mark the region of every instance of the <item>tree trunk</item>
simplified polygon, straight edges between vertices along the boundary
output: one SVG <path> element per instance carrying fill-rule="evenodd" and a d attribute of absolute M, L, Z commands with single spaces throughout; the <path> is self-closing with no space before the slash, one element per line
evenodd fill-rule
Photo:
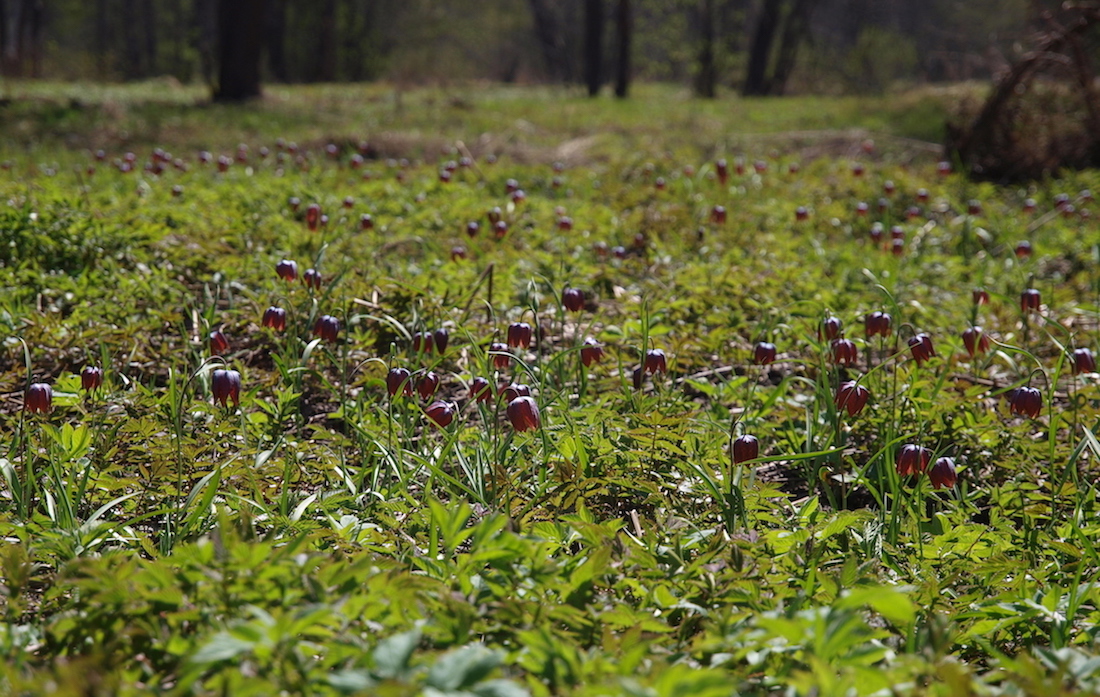
<path fill-rule="evenodd" d="M 317 46 L 319 60 L 317 80 L 324 82 L 335 82 L 337 74 L 337 0 L 325 0 L 321 9 L 321 23 Z"/>
<path fill-rule="evenodd" d="M 598 95 L 602 80 L 602 63 L 603 49 L 602 44 L 604 15 L 603 0 L 585 0 L 585 77 L 589 96 L 593 97 Z"/>
<path fill-rule="evenodd" d="M 108 56 L 110 49 L 110 30 L 108 0 L 97 0 L 95 24 L 95 48 L 98 79 L 103 80 L 108 79 L 109 66 L 108 61 Z"/>
<path fill-rule="evenodd" d="M 265 33 L 268 62 L 268 66 L 272 76 L 277 82 L 285 82 L 289 81 L 285 46 L 286 28 L 286 0 L 271 0 L 269 4 L 269 10 L 267 14 L 267 29 Z"/>
<path fill-rule="evenodd" d="M 142 64 L 143 50 L 139 35 L 140 23 L 137 13 L 137 0 L 123 0 L 122 15 L 124 19 L 122 23 L 123 59 L 123 76 L 128 80 L 138 79 L 143 76 Z"/>
<path fill-rule="evenodd" d="M 819 0 L 796 0 L 786 20 L 780 40 L 776 62 L 772 76 L 768 81 L 768 94 L 775 95 L 783 95 L 787 82 L 795 64 L 798 50 L 801 44 L 809 36 L 810 17 Z"/>
<path fill-rule="evenodd" d="M 2 17 L 0 24 L 3 33 L 0 37 L 0 47 L 2 51 L 0 58 L 0 73 L 6 76 L 22 76 L 22 59 L 20 42 L 22 21 L 22 0 L 0 0 L 0 13 Z"/>
<path fill-rule="evenodd" d="M 616 19 L 618 39 L 618 56 L 615 87 L 615 97 L 624 98 L 628 96 L 631 71 L 630 63 L 632 24 L 632 17 L 630 0 L 618 0 L 617 15 Z"/>
<path fill-rule="evenodd" d="M 714 4 L 714 0 L 702 0 L 697 15 L 699 25 L 700 43 L 697 72 L 695 78 L 695 92 L 697 96 L 705 98 L 716 98 L 717 73 L 716 69 L 714 48 L 715 40 L 715 25 L 716 21 Z"/>
<path fill-rule="evenodd" d="M 565 79 L 568 71 L 561 63 L 559 34 L 553 11 L 546 0 L 527 0 L 532 13 L 535 34 L 546 65 L 547 72 L 549 77 L 556 80 Z"/>
<path fill-rule="evenodd" d="M 772 46 L 779 27 L 782 0 L 764 0 L 758 16 L 751 46 L 745 81 L 742 90 L 744 96 L 761 96 L 769 93 L 768 74 Z"/>
<path fill-rule="evenodd" d="M 215 85 L 216 77 L 216 67 L 215 44 L 218 32 L 216 8 L 213 4 L 216 0 L 194 0 L 193 11 L 193 30 L 195 38 L 195 48 L 199 56 L 199 62 L 202 78 L 206 84 Z"/>
<path fill-rule="evenodd" d="M 149 0 L 143 3 L 143 16 L 142 21 L 144 34 L 143 49 L 144 54 L 143 58 L 144 72 L 147 77 L 156 75 L 159 71 L 157 56 L 157 28 L 156 3 Z"/>
<path fill-rule="evenodd" d="M 241 101 L 261 96 L 260 70 L 263 40 L 262 33 L 265 0 L 218 0 L 218 37 L 219 79 L 214 94 L 215 101 Z"/>

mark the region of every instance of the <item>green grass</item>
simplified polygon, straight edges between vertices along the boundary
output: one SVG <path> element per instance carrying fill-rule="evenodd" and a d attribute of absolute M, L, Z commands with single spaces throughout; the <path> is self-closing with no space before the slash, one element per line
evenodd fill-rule
<path fill-rule="evenodd" d="M 569 90 L 462 86 L 397 94 L 391 86 L 270 88 L 263 104 L 233 108 L 200 104 L 200 91 L 161 85 L 81 89 L 64 85 L 10 84 L 11 173 L 0 179 L 0 324 L 5 341 L 0 360 L 0 692 L 15 694 L 448 694 L 453 695 L 1086 694 L 1098 691 L 1097 470 L 1100 399 L 1096 374 L 1073 375 L 1070 350 L 1097 347 L 1097 228 L 1085 190 L 1100 187 L 1094 171 L 1011 190 L 937 174 L 934 152 L 907 139 L 926 137 L 942 96 L 912 93 L 879 99 L 694 100 L 665 86 L 640 86 L 636 100 L 592 102 Z M 517 432 L 501 397 L 479 404 L 468 392 L 474 378 L 527 385 L 542 415 L 539 428 Z M 958 483 L 935 489 L 929 476 L 898 476 L 895 456 L 908 443 L 955 462 Z M 388 395 L 386 373 L 398 368 L 441 378 L 435 395 Z M 855 365 L 837 365 L 821 323 L 834 315 L 859 351 Z M 839 409 L 834 395 L 844 380 L 858 380 L 872 395 L 855 416 Z M 320 288 L 280 279 L 274 266 L 285 257 L 323 274 Z M 1043 395 L 1037 417 L 1010 411 L 1008 391 L 1029 384 Z M 240 371 L 240 404 L 213 398 L 220 369 Z M 994 340 L 988 352 L 968 357 L 960 335 L 975 322 Z M 241 141 L 250 153 L 223 173 L 195 158 L 200 149 L 231 157 Z M 865 339 L 862 318 L 874 310 L 893 315 L 889 337 Z M 154 146 L 185 160 L 187 170 L 143 171 Z M 30 383 L 52 385 L 52 413 L 24 409 Z M 531 347 L 496 350 L 516 321 L 534 325 Z M 732 441 L 749 433 L 760 440 L 759 459 L 733 463 Z M 917 365 L 907 345 L 914 333 L 930 334 L 938 356 Z M 411 336 L 446 328 L 445 352 L 417 351 Z M 437 428 L 425 410 L 436 399 L 454 403 L 454 422 Z M 79 374 L 89 364 L 105 369 L 103 388 L 83 391 Z M 775 342 L 779 360 L 763 367 L 751 359 L 756 342 Z M 579 313 L 561 306 L 563 288 L 582 288 L 589 302 Z M 665 352 L 669 370 L 634 376 L 655 349 Z M 265 307 L 287 310 L 286 332 L 261 326 Z M 589 336 L 605 348 L 602 361 L 583 366 L 580 348 Z M 1023 314 L 1018 299 L 1026 287 L 1042 291 L 1041 310 Z M 360 138 L 375 144 L 379 158 L 351 167 Z M 337 342 L 315 336 L 322 315 L 340 321 Z M 476 158 L 443 183 L 439 171 L 467 151 Z M 305 222 L 313 202 L 331 219 L 315 232 Z M 220 329 L 230 351 L 212 356 L 208 335 Z M 887 252 L 892 224 L 905 234 L 900 256 Z M 496 206 L 508 229 L 495 237 L 487 213 Z M 133 173 L 112 164 L 129 149 L 138 154 Z M 1055 211 L 1057 194 L 1070 193 L 1074 214 Z M 511 178 L 527 193 L 520 203 L 505 194 Z M 730 181 L 715 178 L 718 157 L 729 160 Z M 302 146 L 278 158 L 277 137 Z M 976 287 L 990 292 L 990 305 L 973 305 Z M 886 224 L 883 243 L 870 237 L 874 221 Z M 1031 257 L 1016 256 L 1018 241 L 1031 241 Z"/>
<path fill-rule="evenodd" d="M 679 86 L 639 84 L 630 100 L 587 99 L 579 88 L 460 85 L 434 89 L 408 90 L 385 84 L 359 85 L 267 86 L 261 103 L 244 107 L 208 104 L 206 90 L 164 80 L 120 86 L 9 81 L 2 93 L 11 100 L 2 108 L 16 151 L 37 148 L 159 147 L 184 151 L 231 148 L 243 140 L 273 141 L 278 136 L 315 146 L 331 140 L 371 138 L 403 155 L 436 156 L 440 147 L 461 139 L 474 149 L 545 158 L 568 140 L 596 137 L 595 155 L 609 157 L 627 151 L 653 156 L 669 151 L 685 155 L 747 147 L 758 137 L 786 136 L 789 132 L 868 130 L 884 137 L 900 137 L 939 142 L 943 118 L 956 95 L 929 91 L 879 97 L 797 97 L 780 100 L 727 98 L 697 101 Z M 785 139 L 766 141 L 769 147 L 784 147 Z"/>

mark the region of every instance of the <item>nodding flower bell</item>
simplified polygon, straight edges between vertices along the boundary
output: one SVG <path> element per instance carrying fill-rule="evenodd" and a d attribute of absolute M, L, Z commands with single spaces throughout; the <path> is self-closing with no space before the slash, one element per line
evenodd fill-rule
<path fill-rule="evenodd" d="M 101 387 L 103 382 L 103 369 L 93 366 L 86 366 L 81 373 L 81 382 L 82 388 L 86 391 L 93 391 Z"/>
<path fill-rule="evenodd" d="M 659 349 L 651 349 L 647 351 L 644 361 L 644 372 L 650 374 L 667 373 L 667 359 L 663 350 Z"/>
<path fill-rule="evenodd" d="M 511 356 L 508 351 L 508 346 L 500 342 L 492 342 L 489 347 L 489 353 L 494 368 L 503 370 L 509 368 L 511 361 Z"/>
<path fill-rule="evenodd" d="M 275 268 L 278 276 L 285 281 L 292 282 L 298 279 L 298 265 L 294 260 L 284 259 L 277 263 Z"/>
<path fill-rule="evenodd" d="M 209 342 L 210 350 L 213 355 L 222 355 L 230 351 L 230 345 L 226 336 L 219 330 L 214 330 L 209 335 Z"/>
<path fill-rule="evenodd" d="M 510 403 L 519 397 L 525 396 L 530 397 L 531 393 L 530 387 L 526 384 L 512 383 L 505 386 L 500 390 L 505 402 Z"/>
<path fill-rule="evenodd" d="M 230 400 L 236 407 L 239 403 L 241 380 L 239 372 L 235 370 L 219 369 L 213 372 L 211 386 L 212 391 L 215 402 L 227 407 Z"/>
<path fill-rule="evenodd" d="M 579 289 L 575 288 L 565 288 L 562 293 L 562 303 L 566 310 L 574 312 L 580 311 L 584 308 L 585 302 L 584 292 Z"/>
<path fill-rule="evenodd" d="M 1033 418 L 1038 417 L 1042 411 L 1043 403 L 1042 393 L 1036 388 L 1026 386 L 1014 389 L 1009 392 L 1008 397 L 1010 412 L 1016 414 Z"/>
<path fill-rule="evenodd" d="M 321 288 L 323 282 L 323 278 L 320 272 L 314 268 L 310 268 L 305 271 L 303 275 L 303 282 L 309 289 L 317 290 Z"/>
<path fill-rule="evenodd" d="M 956 483 L 958 479 L 954 461 L 951 457 L 939 457 L 928 473 L 929 479 L 934 488 L 952 488 Z"/>
<path fill-rule="evenodd" d="M 759 441 L 754 435 L 744 434 L 735 439 L 732 446 L 732 455 L 734 464 L 740 464 L 747 461 L 755 459 L 759 456 Z"/>
<path fill-rule="evenodd" d="M 506 411 L 508 420 L 516 431 L 524 431 L 538 429 L 541 424 L 541 418 L 537 404 L 531 396 L 519 396 L 509 402 Z"/>
<path fill-rule="evenodd" d="M 869 338 L 875 336 L 889 337 L 891 331 L 892 317 L 887 313 L 879 311 L 875 311 L 866 315 L 864 320 L 866 337 Z"/>
<path fill-rule="evenodd" d="M 927 334 L 919 333 L 908 340 L 908 344 L 910 348 L 912 357 L 916 362 L 918 366 L 922 365 L 926 360 L 936 356 L 930 337 Z"/>
<path fill-rule="evenodd" d="M 839 386 L 835 398 L 835 404 L 838 410 L 847 411 L 850 416 L 854 416 L 861 412 L 868 400 L 870 396 L 869 390 L 855 381 L 846 381 Z"/>
<path fill-rule="evenodd" d="M 839 365 L 855 365 L 858 361 L 858 349 L 853 341 L 846 339 L 834 339 L 831 344 L 832 360 Z"/>
<path fill-rule="evenodd" d="M 842 321 L 838 318 L 834 316 L 828 316 L 822 321 L 820 332 L 821 336 L 828 340 L 834 340 L 840 338 L 842 334 Z"/>
<path fill-rule="evenodd" d="M 976 325 L 970 327 L 963 332 L 961 337 L 964 345 L 970 357 L 972 358 L 979 354 L 987 353 L 990 349 L 991 344 L 989 338 L 981 327 Z"/>
<path fill-rule="evenodd" d="M 896 472 L 900 476 L 918 475 L 926 471 L 931 460 L 932 450 L 913 444 L 906 444 L 899 449 L 896 458 Z"/>
<path fill-rule="evenodd" d="M 601 344 L 595 338 L 587 337 L 580 351 L 582 364 L 586 367 L 590 367 L 593 363 L 601 362 L 604 354 L 604 350 Z"/>
<path fill-rule="evenodd" d="M 1088 348 L 1083 347 L 1074 350 L 1072 355 L 1073 365 L 1073 373 L 1077 375 L 1096 372 L 1096 360 L 1092 351 Z"/>
<path fill-rule="evenodd" d="M 314 336 L 319 337 L 327 342 L 334 343 L 338 341 L 340 328 L 340 323 L 337 318 L 326 314 L 318 318 L 315 323 L 313 330 Z"/>
<path fill-rule="evenodd" d="M 973 304 L 977 306 L 988 305 L 990 301 L 990 297 L 988 291 L 980 288 L 972 290 L 972 298 Z"/>
<path fill-rule="evenodd" d="M 278 332 L 282 332 L 286 330 L 287 314 L 285 309 L 276 306 L 272 306 L 265 310 L 262 321 L 262 326 L 270 328 Z"/>
<path fill-rule="evenodd" d="M 1036 289 L 1030 288 L 1022 291 L 1020 298 L 1020 306 L 1022 311 L 1026 312 L 1030 310 L 1039 311 L 1041 306 L 1041 293 Z"/>
<path fill-rule="evenodd" d="M 490 382 L 485 377 L 474 377 L 470 384 L 468 392 L 468 397 L 475 400 L 479 403 L 484 403 L 490 401 L 493 397 L 493 390 Z"/>
<path fill-rule="evenodd" d="M 507 345 L 511 347 L 528 348 L 530 344 L 532 336 L 532 328 L 527 322 L 516 322 L 509 325 L 507 332 Z"/>
<path fill-rule="evenodd" d="M 306 210 L 306 223 L 309 230 L 316 231 L 320 227 L 321 211 L 320 205 L 316 203 L 310 203 Z"/>
<path fill-rule="evenodd" d="M 425 331 L 423 332 L 417 332 L 412 335 L 412 341 L 411 346 L 414 353 L 432 353 L 435 348 L 435 342 L 433 333 Z"/>
<path fill-rule="evenodd" d="M 433 402 L 425 408 L 425 413 L 429 418 L 433 422 L 439 427 L 444 428 L 450 425 L 453 421 L 456 411 L 454 405 L 448 402 L 442 400 Z"/>
<path fill-rule="evenodd" d="M 440 377 L 433 371 L 429 371 L 421 375 L 417 382 L 416 389 L 422 399 L 426 400 L 435 394 L 440 384 Z"/>
<path fill-rule="evenodd" d="M 387 392 L 392 397 L 397 396 L 399 392 L 404 396 L 413 396 L 413 390 L 410 371 L 402 367 L 397 367 L 389 370 L 386 378 Z"/>
<path fill-rule="evenodd" d="M 28 388 L 25 395 L 24 406 L 24 410 L 29 413 L 43 413 L 47 414 L 51 412 L 53 407 L 52 402 L 52 389 L 50 385 L 45 383 L 33 383 Z"/>
<path fill-rule="evenodd" d="M 768 342 L 759 342 L 754 346 L 753 357 L 754 364 L 759 365 L 769 365 L 775 361 L 777 354 L 776 346 L 772 343 Z"/>
<path fill-rule="evenodd" d="M 445 328 L 439 328 L 433 332 L 432 336 L 434 341 L 435 348 L 438 353 L 444 354 L 449 343 L 449 331 Z"/>

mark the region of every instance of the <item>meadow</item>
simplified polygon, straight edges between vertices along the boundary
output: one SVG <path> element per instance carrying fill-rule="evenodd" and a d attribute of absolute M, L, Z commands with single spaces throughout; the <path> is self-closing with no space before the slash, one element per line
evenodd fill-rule
<path fill-rule="evenodd" d="M 467 695 L 1047 695 L 1100 693 L 1099 473 L 1100 381 L 1096 369 L 1100 291 L 1097 172 L 1066 172 L 1012 187 L 969 181 L 935 147 L 948 106 L 975 88 L 915 91 L 879 97 L 694 100 L 668 86 L 642 86 L 630 101 L 588 100 L 572 89 L 480 85 L 411 90 L 382 86 L 270 87 L 262 104 L 209 106 L 198 89 L 158 82 L 122 87 L 7 82 L 0 106 L 0 336 L 0 694 Z"/>

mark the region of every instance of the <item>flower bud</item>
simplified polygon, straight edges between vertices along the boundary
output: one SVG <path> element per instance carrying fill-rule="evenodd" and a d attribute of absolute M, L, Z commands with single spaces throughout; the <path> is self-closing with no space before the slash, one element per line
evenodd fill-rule
<path fill-rule="evenodd" d="M 954 460 L 949 457 L 939 457 L 929 472 L 929 480 L 932 484 L 934 488 L 951 488 L 957 483 L 957 475 Z"/>
<path fill-rule="evenodd" d="M 759 455 L 759 443 L 756 437 L 745 433 L 734 440 L 732 448 L 733 462 L 737 464 L 756 459 Z"/>
<path fill-rule="evenodd" d="M 450 425 L 453 421 L 455 414 L 455 409 L 453 404 L 443 401 L 436 401 L 425 407 L 425 413 L 429 418 L 433 422 L 439 427 L 444 428 Z"/>
<path fill-rule="evenodd" d="M 230 345 L 226 336 L 220 330 L 215 330 L 209 334 L 209 340 L 210 350 L 213 355 L 222 355 L 230 351 Z"/>
<path fill-rule="evenodd" d="M 1039 311 L 1041 306 L 1041 294 L 1037 289 L 1029 288 L 1022 292 L 1020 298 L 1020 306 L 1022 311 L 1026 312 L 1030 310 Z"/>
<path fill-rule="evenodd" d="M 539 428 L 541 424 L 540 413 L 537 404 L 531 396 L 520 396 L 508 403 L 506 413 L 509 421 L 515 430 L 520 432 Z"/>
<path fill-rule="evenodd" d="M 81 373 L 81 381 L 82 389 L 86 391 L 92 391 L 101 387 L 103 380 L 103 372 L 101 368 L 92 366 L 86 366 Z"/>
<path fill-rule="evenodd" d="M 840 338 L 842 334 L 842 323 L 840 319 L 834 316 L 827 316 L 822 322 L 820 334 L 827 340 L 834 340 Z"/>
<path fill-rule="evenodd" d="M 585 302 L 584 292 L 575 288 L 564 288 L 562 295 L 562 303 L 566 310 L 574 312 L 580 311 L 584 308 Z"/>
<path fill-rule="evenodd" d="M 468 397 L 475 400 L 479 403 L 484 403 L 490 401 L 494 396 L 491 384 L 486 378 L 478 376 L 471 381 L 468 393 Z"/>
<path fill-rule="evenodd" d="M 424 331 L 425 332 L 417 332 L 412 335 L 411 349 L 415 353 L 432 353 L 435 348 L 435 342 L 432 333 Z"/>
<path fill-rule="evenodd" d="M 754 346 L 753 357 L 754 364 L 759 365 L 769 365 L 775 361 L 777 354 L 776 346 L 772 343 L 768 342 L 759 342 Z"/>
<path fill-rule="evenodd" d="M 306 221 L 308 229 L 312 231 L 317 231 L 320 226 L 321 210 L 320 205 L 313 203 L 307 207 L 306 214 Z"/>
<path fill-rule="evenodd" d="M 277 275 L 284 280 L 291 282 L 297 279 L 298 275 L 298 265 L 294 260 L 284 259 L 277 263 L 276 268 Z"/>
<path fill-rule="evenodd" d="M 432 335 L 436 351 L 441 354 L 444 354 L 449 343 L 449 331 L 445 328 L 438 328 Z"/>
<path fill-rule="evenodd" d="M 392 397 L 397 396 L 399 392 L 404 396 L 411 397 L 413 393 L 410 370 L 402 367 L 397 367 L 389 370 L 386 379 L 387 392 Z"/>
<path fill-rule="evenodd" d="M 52 402 L 52 388 L 49 384 L 43 383 L 33 383 L 28 388 L 25 395 L 24 406 L 24 410 L 29 413 L 43 413 L 47 414 L 51 412 L 53 407 Z"/>
<path fill-rule="evenodd" d="M 663 350 L 659 349 L 651 349 L 647 351 L 644 362 L 644 372 L 650 374 L 667 373 L 667 359 Z"/>

